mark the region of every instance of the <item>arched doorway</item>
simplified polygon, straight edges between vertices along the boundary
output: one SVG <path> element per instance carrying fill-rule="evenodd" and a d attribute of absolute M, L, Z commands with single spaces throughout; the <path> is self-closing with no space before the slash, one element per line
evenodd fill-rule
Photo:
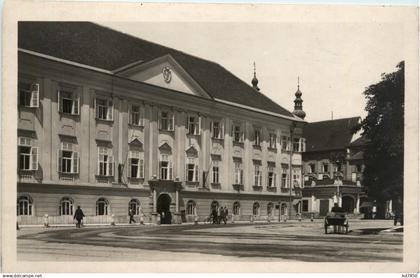
<path fill-rule="evenodd" d="M 157 204 L 157 212 L 160 214 L 161 218 L 161 224 L 171 224 L 172 216 L 170 211 L 171 197 L 167 194 L 162 194 L 158 197 Z"/>
<path fill-rule="evenodd" d="M 287 216 L 288 213 L 287 204 L 283 203 L 280 208 L 281 209 L 280 214 L 282 216 Z"/>
<path fill-rule="evenodd" d="M 349 213 L 353 213 L 354 211 L 354 199 L 350 196 L 343 196 L 342 199 L 342 207 L 345 212 Z"/>

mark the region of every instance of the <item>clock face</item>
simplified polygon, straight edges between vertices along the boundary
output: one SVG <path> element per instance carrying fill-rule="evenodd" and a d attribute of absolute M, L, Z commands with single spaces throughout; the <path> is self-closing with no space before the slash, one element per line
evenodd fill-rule
<path fill-rule="evenodd" d="M 164 67 L 162 71 L 163 76 L 164 80 L 166 83 L 170 83 L 172 77 L 172 73 L 170 68 L 168 67 Z"/>

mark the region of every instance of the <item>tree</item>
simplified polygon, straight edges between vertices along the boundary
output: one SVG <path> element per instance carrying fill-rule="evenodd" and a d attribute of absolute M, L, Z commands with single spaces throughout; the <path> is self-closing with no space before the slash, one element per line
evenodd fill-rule
<path fill-rule="evenodd" d="M 362 135 L 366 138 L 368 142 L 365 147 L 364 153 L 365 167 L 363 175 L 364 184 L 368 190 L 368 196 L 377 202 L 377 212 L 379 217 L 383 217 L 385 212 L 385 202 L 388 200 L 393 200 L 393 207 L 402 211 L 403 207 L 403 184 L 404 162 L 404 60 L 397 65 L 397 71 L 387 74 L 383 73 L 382 78 L 380 82 L 369 86 L 364 92 L 367 104 L 365 109 L 368 113 L 367 117 L 361 121 Z"/>

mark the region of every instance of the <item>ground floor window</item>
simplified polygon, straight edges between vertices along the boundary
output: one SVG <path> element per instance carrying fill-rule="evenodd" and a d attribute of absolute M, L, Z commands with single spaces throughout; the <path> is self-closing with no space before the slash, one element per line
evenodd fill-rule
<path fill-rule="evenodd" d="M 308 206 L 309 208 L 308 203 L 309 203 L 308 200 L 302 200 L 302 212 L 308 212 Z"/>
<path fill-rule="evenodd" d="M 17 201 L 17 215 L 24 215 L 31 216 L 33 212 L 33 202 L 31 197 L 29 196 L 20 196 Z"/>
<path fill-rule="evenodd" d="M 287 205 L 283 203 L 281 206 L 281 215 L 287 215 Z"/>
<path fill-rule="evenodd" d="M 272 215 L 273 211 L 273 206 L 274 208 L 273 202 L 272 204 L 271 202 L 267 204 L 267 215 Z"/>
<path fill-rule="evenodd" d="M 96 215 L 108 215 L 109 207 L 109 201 L 104 198 L 99 198 L 96 203 Z"/>
<path fill-rule="evenodd" d="M 240 215 L 240 204 L 239 202 L 235 202 L 233 205 L 233 214 L 236 215 Z"/>
<path fill-rule="evenodd" d="M 189 200 L 187 203 L 187 207 L 186 214 L 189 215 L 195 215 L 196 213 L 196 204 L 193 200 Z"/>
<path fill-rule="evenodd" d="M 63 197 L 60 201 L 59 211 L 60 215 L 73 215 L 73 201 L 71 198 L 67 197 Z"/>
<path fill-rule="evenodd" d="M 131 199 L 129 203 L 128 209 L 130 213 L 130 209 L 134 216 L 135 215 L 139 215 L 140 213 L 140 204 L 139 200 L 135 199 Z"/>
<path fill-rule="evenodd" d="M 255 216 L 259 215 L 259 211 L 260 207 L 259 203 L 255 202 L 253 205 L 253 215 Z"/>

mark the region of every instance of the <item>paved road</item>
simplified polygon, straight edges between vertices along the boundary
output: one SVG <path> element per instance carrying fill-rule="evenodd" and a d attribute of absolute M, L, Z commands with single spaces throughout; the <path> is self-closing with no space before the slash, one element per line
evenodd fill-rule
<path fill-rule="evenodd" d="M 18 260 L 91 261 L 155 261 L 159 260 L 184 261 L 282 261 L 331 262 L 402 261 L 403 239 L 402 233 L 389 233 L 381 231 L 392 226 L 391 221 L 368 221 L 354 220 L 350 223 L 352 230 L 348 235 L 329 234 L 325 235 L 321 222 L 294 222 L 266 224 L 190 225 L 102 227 L 86 227 L 81 229 L 69 228 L 28 228 L 18 231 Z"/>

